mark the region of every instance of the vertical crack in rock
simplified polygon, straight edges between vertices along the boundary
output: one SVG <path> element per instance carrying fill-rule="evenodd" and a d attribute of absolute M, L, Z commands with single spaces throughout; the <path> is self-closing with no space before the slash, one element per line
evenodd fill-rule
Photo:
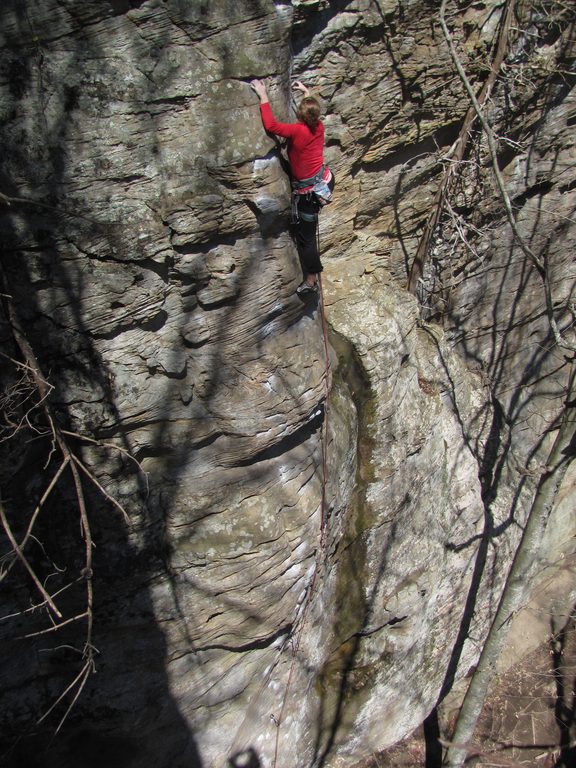
<path fill-rule="evenodd" d="M 10 663 L 0 695 L 3 748 L 10 765 L 86 765 L 111 755 L 122 768 L 219 768 L 242 751 L 260 766 L 344 768 L 399 740 L 421 723 L 446 687 L 474 664 L 564 397 L 568 365 L 549 333 L 540 282 L 509 234 L 482 137 L 473 131 L 467 156 L 456 174 L 449 156 L 469 106 L 429 4 L 345 1 L 112 2 L 39 0 L 25 12 L 11 0 L 0 8 L 0 135 L 5 149 L 0 184 L 3 282 L 52 390 L 50 404 L 100 485 L 130 513 L 126 525 L 92 485 L 87 491 L 94 544 L 94 625 L 97 666 L 57 740 L 51 740 L 59 714 L 35 724 L 73 679 L 82 657 L 82 631 L 73 621 L 60 632 L 18 639 L 46 629 L 48 620 L 15 567 L 0 585 L 9 619 L 0 628 Z M 573 22 L 566 13 L 551 17 L 522 4 L 503 73 L 491 93 L 488 118 L 501 138 L 497 158 L 523 237 L 547 262 L 560 330 L 570 336 L 574 285 Z M 320 96 L 325 116 L 327 161 L 337 176 L 336 196 L 320 217 L 324 310 L 331 328 L 330 371 L 326 367 L 320 308 L 293 295 L 301 276 L 289 223 L 290 189 L 278 146 L 264 133 L 249 79 L 265 77 L 277 117 L 291 120 L 290 78 L 300 78 Z M 25 552 L 70 618 L 82 611 L 82 545 L 73 493 L 66 479 L 50 493 Z M 19 539 L 59 465 L 51 441 L 24 420 L 16 440 L 0 442 L 2 500 Z M 453 32 L 474 88 L 481 87 L 502 8 L 491 1 L 452 11 Z M 419 304 L 404 288 L 433 201 L 447 168 L 457 177 L 433 237 Z M 563 554 L 574 531 L 571 477 L 561 492 L 544 545 L 550 561 Z M 17 356 L 8 317 L 2 310 L 0 332 L 6 355 Z M 0 374 L 6 392 L 22 372 L 6 359 Z M 320 522 L 326 516 L 325 549 L 321 549 Z"/>

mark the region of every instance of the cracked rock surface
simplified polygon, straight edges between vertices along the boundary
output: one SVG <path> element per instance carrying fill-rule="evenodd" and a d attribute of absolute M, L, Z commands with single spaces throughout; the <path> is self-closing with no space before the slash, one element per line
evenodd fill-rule
<path fill-rule="evenodd" d="M 69 684 L 77 637 L 15 639 L 31 630 L 24 617 L 1 632 L 10 658 L 0 696 L 0 720 L 13 765 L 101 765 L 105 759 L 122 768 L 215 768 L 250 758 L 260 768 L 345 767 L 396 742 L 420 724 L 452 681 L 473 666 L 511 558 L 565 393 L 568 363 L 551 338 L 541 280 L 512 241 L 483 140 L 476 132 L 447 215 L 440 219 L 416 298 L 405 289 L 419 239 L 469 104 L 437 24 L 437 9 L 426 2 L 263 0 L 208 2 L 39 0 L 26 11 L 14 0 L 0 8 L 0 107 L 3 154 L 0 191 L 14 201 L 0 208 L 4 286 L 53 389 L 50 399 L 65 427 L 109 446 L 85 445 L 83 455 L 104 487 L 130 513 L 129 525 L 100 498 L 93 498 L 96 674 L 91 677 L 57 742 L 46 746 L 57 720 L 32 725 Z M 553 24 L 527 3 L 517 11 L 531 41 L 513 38 L 506 77 L 494 88 L 489 117 L 504 136 L 499 161 L 523 236 L 547 259 L 559 327 L 569 338 L 574 285 L 575 179 L 572 18 L 562 12 Z M 289 228 L 290 190 L 278 146 L 262 130 L 256 99 L 247 82 L 265 77 L 278 119 L 293 119 L 289 77 L 299 77 L 319 95 L 326 115 L 327 157 L 337 179 L 335 201 L 320 214 L 326 341 L 320 303 L 294 295 L 302 276 Z M 501 5 L 490 2 L 452 9 L 451 25 L 473 85 L 482 83 L 500 21 Z M 1 494 L 15 509 L 37 503 L 50 446 L 34 446 L 4 465 Z M 46 523 L 44 545 L 56 565 L 52 578 L 64 585 L 57 552 L 73 552 L 71 494 L 63 493 Z M 551 564 L 573 536 L 573 476 L 569 474 L 552 517 L 543 558 Z M 6 613 L 30 605 L 28 586 L 18 585 L 8 595 Z M 4 318 L 0 330 L 8 349 L 10 333 Z"/>

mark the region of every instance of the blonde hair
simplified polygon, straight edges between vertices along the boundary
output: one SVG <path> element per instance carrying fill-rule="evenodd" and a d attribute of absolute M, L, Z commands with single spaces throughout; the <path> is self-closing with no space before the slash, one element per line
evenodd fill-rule
<path fill-rule="evenodd" d="M 307 96 L 302 99 L 298 107 L 297 114 L 298 119 L 303 122 L 314 131 L 320 119 L 321 110 L 319 102 L 315 98 Z"/>

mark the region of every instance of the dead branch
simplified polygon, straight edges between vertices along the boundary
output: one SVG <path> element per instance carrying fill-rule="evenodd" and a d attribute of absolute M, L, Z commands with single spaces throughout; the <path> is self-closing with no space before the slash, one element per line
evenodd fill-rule
<path fill-rule="evenodd" d="M 138 470 L 144 477 L 146 481 L 146 490 L 149 491 L 148 480 L 148 474 L 142 470 L 142 468 L 139 462 L 135 457 L 131 455 L 129 451 L 115 444 L 101 441 L 79 433 L 62 429 L 61 431 L 63 435 L 73 437 L 81 441 L 103 448 L 119 452 L 132 462 L 133 462 Z M 126 515 L 125 511 L 121 507 L 121 511 Z"/>
<path fill-rule="evenodd" d="M 85 685 L 90 674 L 95 671 L 93 658 L 94 650 L 92 648 L 92 655 L 85 663 L 80 671 L 69 685 L 58 698 L 37 722 L 38 724 L 42 723 L 65 697 L 68 693 L 76 687 L 75 694 L 70 704 L 66 710 L 57 727 L 55 733 L 58 733 L 68 716 L 71 710 L 81 693 Z"/>
<path fill-rule="evenodd" d="M 498 162 L 497 151 L 497 145 L 495 135 L 483 112 L 483 103 L 477 98 L 467 75 L 463 67 L 450 32 L 445 22 L 445 13 L 447 0 L 442 0 L 439 17 L 440 24 L 453 62 L 470 100 L 474 114 L 480 123 L 486 137 L 493 170 L 506 215 L 516 242 L 524 254 L 534 266 L 543 283 L 546 309 L 549 323 L 555 340 L 559 347 L 576 353 L 576 345 L 571 344 L 564 339 L 558 327 L 554 314 L 554 305 L 547 268 L 545 263 L 533 251 L 528 245 L 519 231 L 512 206 Z M 512 0 L 507 11 L 508 26 L 506 25 L 506 34 L 509 26 L 510 11 L 514 4 Z M 506 38 L 502 42 L 502 59 L 504 55 Z"/>
<path fill-rule="evenodd" d="M 27 608 L 5 616 L 0 617 L 0 622 L 30 613 L 37 611 L 42 608 L 47 604 L 44 600 L 43 602 L 35 604 Z M 80 580 L 78 579 L 69 583 L 62 587 L 50 596 L 53 599 L 67 590 Z"/>
<path fill-rule="evenodd" d="M 106 499 L 122 513 L 125 521 L 129 523 L 130 519 L 124 507 L 106 491 L 93 474 L 85 465 L 79 458 L 72 453 L 72 459 L 75 463 L 97 488 Z"/>
<path fill-rule="evenodd" d="M 20 374 L 20 378 L 9 385 L 7 389 L 0 394 L 0 410 L 4 422 L 0 427 L 0 442 L 5 442 L 9 440 L 21 429 L 26 427 L 41 435 L 41 429 L 31 421 L 31 414 L 39 408 L 43 400 L 36 397 L 38 391 L 32 376 L 32 372 L 29 366 L 20 363 L 4 353 L 0 352 L 0 356 L 11 362 Z M 53 388 L 46 382 L 46 393 Z"/>
<path fill-rule="evenodd" d="M 439 743 L 446 748 L 462 750 L 467 756 L 467 760 L 480 757 L 492 760 L 498 759 L 500 768 L 524 768 L 525 763 L 521 764 L 514 760 L 497 753 L 505 749 L 540 750 L 545 749 L 544 755 L 554 755 L 558 749 L 557 745 L 545 744 L 539 744 L 535 745 L 525 744 L 502 744 L 498 750 L 484 750 L 474 747 L 469 743 L 457 743 L 444 739 L 438 739 Z M 574 744 L 569 744 L 570 749 Z"/>
<path fill-rule="evenodd" d="M 22 540 L 18 546 L 21 550 L 23 550 L 32 533 L 33 528 L 39 513 L 50 494 L 56 485 L 64 470 L 69 462 L 69 458 L 64 458 L 64 459 L 38 504 L 35 509 L 30 519 L 27 530 Z M 4 570 L 0 575 L 0 581 L 2 581 L 12 568 L 14 562 L 8 564 Z"/>
<path fill-rule="evenodd" d="M 410 272 L 408 283 L 408 290 L 415 295 L 419 281 L 423 278 L 424 268 L 434 232 L 439 222 L 445 200 L 455 174 L 455 169 L 463 159 L 472 127 L 478 115 L 473 102 L 466 114 L 458 137 L 443 160 L 451 161 L 444 170 L 444 174 L 432 204 L 432 208 L 425 225 Z M 475 100 L 478 105 L 483 105 L 489 97 L 505 56 L 509 31 L 516 0 L 507 0 L 503 13 L 495 55 L 487 78 Z"/>
<path fill-rule="evenodd" d="M 84 618 L 89 618 L 88 610 L 83 612 L 51 626 L 45 629 L 23 635 L 15 639 L 27 639 L 51 633 L 59 630 L 63 627 Z"/>
<path fill-rule="evenodd" d="M 70 466 L 73 477 L 79 508 L 82 535 L 85 543 L 85 566 L 83 573 L 86 583 L 86 625 L 85 653 L 87 660 L 87 674 L 73 699 L 72 703 L 65 713 L 63 721 L 80 694 L 88 675 L 94 669 L 92 640 L 93 624 L 93 585 L 92 552 L 93 543 L 92 538 L 81 479 L 72 454 L 68 453 L 71 459 Z"/>
<path fill-rule="evenodd" d="M 91 438 L 63 430 L 59 426 L 48 399 L 52 388 L 43 375 L 39 363 L 22 327 L 12 302 L 9 291 L 4 294 L 6 311 L 15 343 L 22 357 L 23 363 L 10 359 L 17 368 L 26 372 L 37 394 L 35 407 L 41 409 L 47 427 L 44 434 L 52 439 L 47 467 L 55 450 L 61 454 L 61 462 L 29 519 L 26 531 L 20 542 L 16 539 L 0 500 L 0 518 L 13 550 L 14 558 L 0 575 L 0 580 L 8 573 L 16 562 L 21 563 L 41 595 L 42 602 L 32 607 L 30 611 L 48 606 L 60 621 L 54 621 L 50 615 L 52 625 L 42 630 L 26 634 L 22 637 L 30 638 L 56 632 L 73 623 L 80 621 L 85 621 L 85 632 L 83 653 L 84 663 L 81 670 L 65 690 L 42 716 L 38 722 L 42 722 L 70 692 L 75 692 L 56 730 L 58 732 L 81 693 L 89 676 L 95 669 L 94 657 L 96 652 L 92 642 L 93 628 L 93 605 L 94 599 L 92 551 L 94 547 L 83 482 L 84 477 L 94 485 L 101 496 L 121 512 L 125 521 L 129 522 L 128 514 L 122 505 L 109 494 L 92 472 L 70 447 L 68 440 L 72 437 L 92 444 L 103 445 Z M 33 533 L 37 520 L 49 497 L 64 475 L 66 468 L 70 468 L 80 521 L 80 534 L 84 543 L 84 564 L 80 578 L 57 591 L 56 596 L 73 584 L 81 581 L 85 582 L 85 609 L 73 616 L 65 618 L 55 605 L 53 597 L 47 591 L 23 552 Z M 120 447 L 105 444 L 105 448 L 115 448 L 132 459 L 139 468 L 138 462 Z M 4 202 L 12 202 L 3 195 Z M 6 283 L 5 275 L 0 272 L 1 276 Z M 19 425 L 15 424 L 17 432 Z"/>
<path fill-rule="evenodd" d="M 0 192 L 0 203 L 8 207 L 15 205 L 29 205 L 53 212 L 76 218 L 80 218 L 93 224 L 98 224 L 95 220 L 77 212 L 68 210 L 61 207 L 56 207 L 35 199 L 21 196 L 10 196 Z"/>
<path fill-rule="evenodd" d="M 25 568 L 44 600 L 55 614 L 62 619 L 62 615 L 44 588 L 34 570 L 30 565 L 24 554 L 18 544 L 15 538 L 5 514 L 4 507 L 0 499 L 0 519 L 5 531 L 17 557 Z"/>

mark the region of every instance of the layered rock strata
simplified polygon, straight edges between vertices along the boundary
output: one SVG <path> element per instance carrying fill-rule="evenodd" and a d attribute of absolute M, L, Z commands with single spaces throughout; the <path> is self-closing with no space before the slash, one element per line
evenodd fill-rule
<path fill-rule="evenodd" d="M 49 399 L 63 426 L 106 446 L 83 444 L 82 455 L 104 487 L 130 514 L 129 524 L 92 488 L 96 667 L 56 745 L 31 726 L 69 684 L 81 633 L 16 640 L 16 636 L 47 627 L 44 615 L 22 616 L 3 630 L 14 663 L 6 673 L 1 709 L 6 739 L 33 731 L 10 755 L 45 765 L 90 764 L 109 753 L 119 766 L 218 766 L 249 760 L 261 766 L 344 766 L 399 740 L 423 720 L 454 679 L 474 662 L 519 533 L 566 388 L 568 357 L 550 335 L 541 280 L 511 238 L 482 137 L 474 139 L 439 225 L 417 298 L 406 292 L 407 274 L 469 103 L 437 24 L 437 8 L 423 2 L 221 2 L 63 3 L 44 0 L 25 13 L 16 2 L 2 6 L 1 106 L 5 152 L 1 191 L 13 200 L 2 212 L 4 286 L 53 389 Z M 519 28 L 492 98 L 490 118 L 504 136 L 498 157 L 522 234 L 547 263 L 559 327 L 569 339 L 573 296 L 574 174 L 571 14 L 558 3 L 546 15 L 527 2 L 516 9 Z M 276 144 L 264 134 L 249 79 L 266 76 L 276 115 L 290 120 L 290 76 L 299 76 L 321 96 L 326 113 L 327 157 L 337 177 L 336 200 L 322 215 L 323 303 L 303 303 L 293 294 L 301 275 L 289 229 L 289 186 Z M 64 485 L 37 532 L 44 552 L 32 556 L 55 590 L 80 574 L 73 493 Z M 494 2 L 451 8 L 449 21 L 472 84 L 479 87 L 490 61 L 503 9 Z M 13 519 L 38 501 L 49 479 L 37 469 L 55 460 L 48 440 L 19 448 L 3 479 L 3 498 Z M 555 512 L 555 534 L 545 555 L 552 561 L 573 532 L 571 475 Z M 29 606 L 29 588 L 10 582 L 10 612 Z M 2 337 L 12 345 L 9 323 L 3 322 Z M 331 328 L 326 345 L 321 307 Z"/>

